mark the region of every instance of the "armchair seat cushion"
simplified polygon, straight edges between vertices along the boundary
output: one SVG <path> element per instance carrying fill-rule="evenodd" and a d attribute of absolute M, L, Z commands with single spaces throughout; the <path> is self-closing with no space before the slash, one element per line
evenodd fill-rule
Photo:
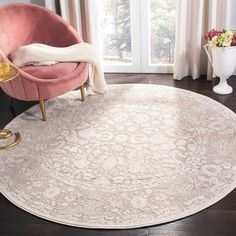
<path fill-rule="evenodd" d="M 47 66 L 29 66 L 21 67 L 21 71 L 22 70 L 28 74 L 29 74 L 40 79 L 44 79 L 51 80 L 65 77 L 74 72 L 77 68 L 79 64 L 80 63 L 74 62 L 75 63 L 70 62 L 68 63 L 64 62 L 66 63 L 58 63 L 53 65 Z"/>

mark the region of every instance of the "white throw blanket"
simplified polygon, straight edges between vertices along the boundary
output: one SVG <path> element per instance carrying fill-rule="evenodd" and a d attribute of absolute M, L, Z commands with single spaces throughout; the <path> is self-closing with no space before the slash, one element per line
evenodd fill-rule
<path fill-rule="evenodd" d="M 80 43 L 67 47 L 54 47 L 42 44 L 32 44 L 20 47 L 13 53 L 11 55 L 12 62 L 19 67 L 27 65 L 49 65 L 54 64 L 58 62 L 87 62 L 91 64 L 91 69 L 89 79 L 89 86 L 87 90 L 87 94 L 93 94 L 93 92 L 100 93 L 105 93 L 106 89 L 106 82 L 104 76 L 103 68 L 101 58 L 97 55 L 96 50 L 91 44 L 85 43 Z"/>

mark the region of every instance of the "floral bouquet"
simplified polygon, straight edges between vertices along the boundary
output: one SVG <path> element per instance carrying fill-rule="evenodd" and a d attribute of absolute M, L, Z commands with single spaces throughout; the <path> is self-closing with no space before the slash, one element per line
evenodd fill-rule
<path fill-rule="evenodd" d="M 212 30 L 205 34 L 205 38 L 209 43 L 209 44 L 212 48 L 219 47 L 227 47 L 236 46 L 236 32 L 230 31 L 228 31 L 224 29 L 221 31 L 216 29 L 212 29 Z"/>

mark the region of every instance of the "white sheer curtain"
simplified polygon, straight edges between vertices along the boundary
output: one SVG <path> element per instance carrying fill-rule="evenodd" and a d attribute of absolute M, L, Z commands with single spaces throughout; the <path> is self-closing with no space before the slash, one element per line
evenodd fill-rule
<path fill-rule="evenodd" d="M 100 28 L 98 16 L 99 18 L 99 10 L 103 0 L 45 0 L 45 6 L 49 9 L 54 11 L 61 15 L 69 24 L 73 26 L 76 30 L 82 37 L 84 41 L 93 44 L 99 48 L 101 43 L 97 38 L 97 32 Z"/>
<path fill-rule="evenodd" d="M 83 32 L 83 29 L 81 17 L 82 10 L 80 6 L 82 1 L 81 0 L 45 0 L 45 6 L 49 9 L 54 11 L 61 15 L 81 36 Z M 84 10 L 83 8 L 83 12 L 84 14 Z M 85 0 L 83 1 L 84 3 L 85 1 Z M 58 10 L 59 12 L 56 11 Z"/>
<path fill-rule="evenodd" d="M 197 79 L 203 74 L 207 74 L 208 79 L 211 80 L 212 76 L 212 72 L 211 65 L 208 64 L 207 58 L 203 49 L 203 45 L 206 43 L 203 37 L 206 32 L 213 28 L 225 29 L 229 26 L 231 0 L 178 0 L 177 18 L 176 27 L 176 43 L 175 52 L 174 75 L 174 79 L 179 80 L 186 76 L 192 76 L 193 79 Z"/>

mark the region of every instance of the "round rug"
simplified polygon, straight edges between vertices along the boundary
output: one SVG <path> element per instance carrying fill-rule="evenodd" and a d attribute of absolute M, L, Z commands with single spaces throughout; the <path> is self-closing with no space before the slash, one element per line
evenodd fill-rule
<path fill-rule="evenodd" d="M 236 187 L 236 115 L 230 110 L 216 101 L 189 91 L 164 86 L 152 85 L 110 85 L 106 94 L 87 97 L 84 103 L 80 101 L 80 91 L 74 91 L 46 102 L 48 121 L 41 121 L 41 114 L 38 104 L 14 119 L 6 128 L 21 132 L 22 142 L 16 147 L 1 153 L 0 164 L 0 189 L 3 195 L 19 207 L 37 216 L 56 222 L 68 225 L 91 228 L 133 228 L 163 223 L 171 221 L 196 213 L 220 200 Z"/>

